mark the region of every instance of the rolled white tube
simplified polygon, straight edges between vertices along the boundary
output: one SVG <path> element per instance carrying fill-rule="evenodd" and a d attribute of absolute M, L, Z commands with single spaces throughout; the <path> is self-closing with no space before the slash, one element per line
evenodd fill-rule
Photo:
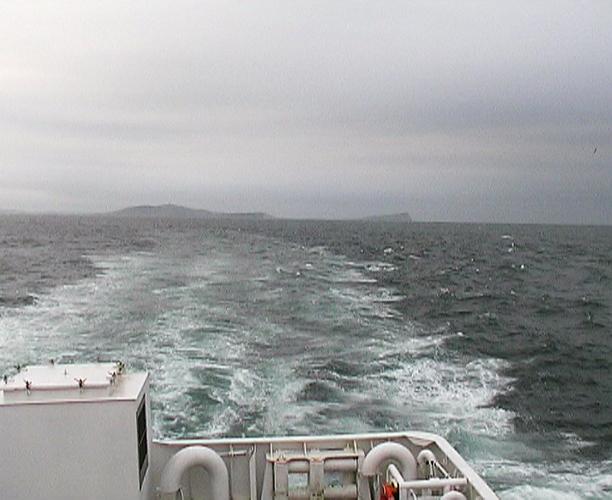
<path fill-rule="evenodd" d="M 164 495 L 177 492 L 181 486 L 180 482 L 184 473 L 192 467 L 197 466 L 201 466 L 208 472 L 211 482 L 211 490 L 212 498 L 216 500 L 229 500 L 229 478 L 227 468 L 222 458 L 213 450 L 207 447 L 201 446 L 191 446 L 181 450 L 171 457 L 163 469 L 160 482 L 160 492 Z"/>

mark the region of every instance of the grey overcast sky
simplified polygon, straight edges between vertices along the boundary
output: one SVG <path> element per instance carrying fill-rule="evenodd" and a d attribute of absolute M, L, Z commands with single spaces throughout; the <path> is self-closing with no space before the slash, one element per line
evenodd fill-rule
<path fill-rule="evenodd" d="M 223 211 L 265 211 L 278 216 L 331 218 L 408 211 L 418 220 L 583 223 L 612 224 L 612 1 L 339 1 L 159 1 L 5 0 L 0 3 L 0 208 L 34 211 L 91 212 L 111 210 L 130 205 L 172 203 Z"/>

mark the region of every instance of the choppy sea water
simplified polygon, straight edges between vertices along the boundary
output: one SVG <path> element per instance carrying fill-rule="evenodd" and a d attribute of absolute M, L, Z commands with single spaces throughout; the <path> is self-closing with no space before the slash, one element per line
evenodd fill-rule
<path fill-rule="evenodd" d="M 154 426 L 157 437 L 188 437 L 353 432 L 408 429 L 432 431 L 444 435 L 504 499 L 612 498 L 612 227 L 428 224 L 387 224 L 367 222 L 139 220 L 85 217 L 0 216 L 0 373 L 10 373 L 16 363 L 43 363 L 52 358 L 63 362 L 124 359 L 130 369 L 151 371 Z"/>

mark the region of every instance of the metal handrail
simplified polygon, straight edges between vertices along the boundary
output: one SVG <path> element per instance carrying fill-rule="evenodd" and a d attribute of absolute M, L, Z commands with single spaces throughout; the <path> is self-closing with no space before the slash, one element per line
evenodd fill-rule
<path fill-rule="evenodd" d="M 397 482 L 400 489 L 410 489 L 414 490 L 429 489 L 441 489 L 445 487 L 467 486 L 468 482 L 466 478 L 432 478 L 420 480 L 415 480 L 405 481 L 400 472 L 395 465 L 390 464 L 387 469 L 392 478 Z"/>

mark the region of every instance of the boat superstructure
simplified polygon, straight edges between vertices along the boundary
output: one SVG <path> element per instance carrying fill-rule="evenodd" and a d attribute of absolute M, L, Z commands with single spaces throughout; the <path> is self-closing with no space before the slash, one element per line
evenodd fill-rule
<path fill-rule="evenodd" d="M 100 363 L 81 365 L 50 365 L 26 367 L 0 382 L 0 440 L 3 452 L 0 456 L 0 497 L 15 499 L 77 499 L 168 500 L 173 499 L 240 500 L 364 500 L 395 499 L 492 500 L 498 497 L 444 439 L 434 434 L 413 432 L 320 436 L 157 441 L 152 439 L 148 373 L 127 373 L 122 363 Z"/>

